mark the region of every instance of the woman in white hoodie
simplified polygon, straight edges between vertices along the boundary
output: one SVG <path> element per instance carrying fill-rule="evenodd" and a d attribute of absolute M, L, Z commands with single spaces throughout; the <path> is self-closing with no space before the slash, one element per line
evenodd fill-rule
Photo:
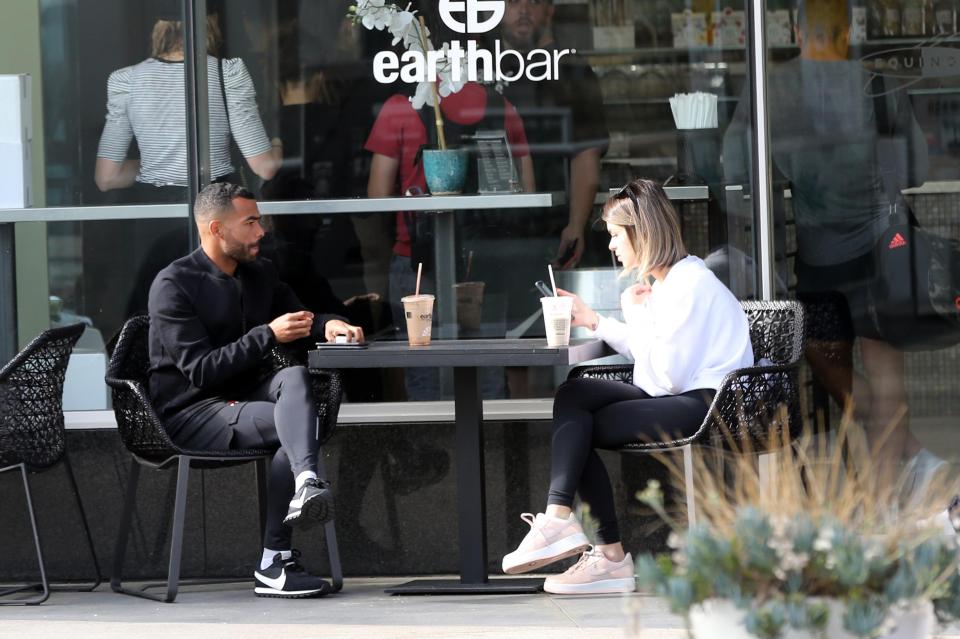
<path fill-rule="evenodd" d="M 572 325 L 586 327 L 634 364 L 633 383 L 593 379 L 572 379 L 559 387 L 554 404 L 551 481 L 545 513 L 521 515 L 532 528 L 517 549 L 503 558 L 504 573 L 524 573 L 582 552 L 579 562 L 562 574 L 546 578 L 544 590 L 561 594 L 627 592 L 634 590 L 633 559 L 622 547 L 610 481 L 596 449 L 616 449 L 631 442 L 689 436 L 699 427 L 724 376 L 732 370 L 754 364 L 747 319 L 737 299 L 697 257 L 688 255 L 682 240 L 678 216 L 661 186 L 650 180 L 636 178 L 605 203 L 602 216 L 611 237 L 609 246 L 628 273 L 633 273 L 638 281 L 621 295 L 624 322 L 597 314 L 572 292 L 559 292 L 574 298 Z M 571 509 L 577 493 L 598 522 L 597 545 L 592 548 Z"/>

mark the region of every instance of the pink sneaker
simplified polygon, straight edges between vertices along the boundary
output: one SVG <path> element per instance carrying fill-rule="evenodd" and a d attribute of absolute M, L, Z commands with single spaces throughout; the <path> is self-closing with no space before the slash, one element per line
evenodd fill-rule
<path fill-rule="evenodd" d="M 503 572 L 507 574 L 517 574 L 534 570 L 554 562 L 580 553 L 590 547 L 590 543 L 573 513 L 565 520 L 540 513 L 535 516 L 530 513 L 522 513 L 521 518 L 530 525 L 531 529 L 515 551 L 506 555 L 502 562 Z"/>
<path fill-rule="evenodd" d="M 583 554 L 578 562 L 562 574 L 548 577 L 543 584 L 544 591 L 556 594 L 582 594 L 627 593 L 636 591 L 632 557 L 628 552 L 622 561 L 618 562 L 609 561 L 598 549 L 591 549 Z"/>

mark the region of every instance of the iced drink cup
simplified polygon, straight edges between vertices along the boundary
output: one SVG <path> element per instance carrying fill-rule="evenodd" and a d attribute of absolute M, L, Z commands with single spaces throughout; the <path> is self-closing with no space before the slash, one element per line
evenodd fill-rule
<path fill-rule="evenodd" d="M 456 297 L 457 320 L 459 327 L 465 330 L 479 330 L 485 282 L 462 282 L 453 285 Z"/>
<path fill-rule="evenodd" d="M 545 325 L 547 342 L 548 346 L 565 346 L 569 345 L 570 332 L 573 301 L 573 297 L 541 297 Z"/>
<path fill-rule="evenodd" d="M 411 346 L 429 345 L 431 340 L 433 304 L 434 306 L 434 296 L 426 294 L 402 297 L 408 335 L 408 341 Z"/>

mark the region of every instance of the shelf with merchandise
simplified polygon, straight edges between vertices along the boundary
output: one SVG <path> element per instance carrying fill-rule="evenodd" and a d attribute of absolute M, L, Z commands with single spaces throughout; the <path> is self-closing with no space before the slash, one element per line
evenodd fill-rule
<path fill-rule="evenodd" d="M 699 47 L 646 47 L 630 49 L 607 49 L 577 50 L 578 54 L 588 58 L 601 57 L 632 56 L 646 56 L 650 57 L 673 56 L 706 55 L 714 53 L 721 54 L 732 52 L 745 52 L 745 47 L 741 46 L 734 47 L 716 46 L 701 46 Z M 777 45 L 770 48 L 790 50 L 797 50 L 795 45 Z"/>
<path fill-rule="evenodd" d="M 877 47 L 891 45 L 908 45 L 929 44 L 938 46 L 949 45 L 956 47 L 960 46 L 960 34 L 952 34 L 954 35 L 915 37 L 898 37 L 871 39 L 858 43 L 851 43 L 851 48 L 860 46 L 869 47 Z"/>
<path fill-rule="evenodd" d="M 697 56 L 705 57 L 714 54 L 725 56 L 733 53 L 746 54 L 746 46 L 718 46 L 683 47 L 644 47 L 628 49 L 578 49 L 577 54 L 590 59 L 592 64 L 594 58 L 651 58 L 671 58 Z M 851 49 L 874 49 L 888 46 L 929 44 L 939 46 L 949 46 L 960 47 L 960 33 L 951 36 L 871 39 L 851 44 Z M 797 52 L 800 48 L 795 44 L 768 45 L 767 50 L 777 52 Z"/>

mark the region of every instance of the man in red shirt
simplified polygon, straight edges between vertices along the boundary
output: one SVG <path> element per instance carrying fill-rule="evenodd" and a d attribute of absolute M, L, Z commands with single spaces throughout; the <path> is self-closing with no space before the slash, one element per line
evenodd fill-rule
<path fill-rule="evenodd" d="M 365 145 L 365 149 L 373 153 L 367 192 L 369 197 L 388 197 L 403 194 L 426 194 L 427 190 L 422 163 L 416 161 L 417 151 L 431 138 L 420 114 L 413 108 L 407 95 L 396 94 L 384 103 Z M 535 191 L 533 168 L 521 119 L 512 105 L 505 100 L 496 105 L 488 104 L 490 93 L 480 84 L 469 82 L 459 91 L 441 99 L 440 104 L 444 120 L 465 127 L 476 125 L 489 116 L 488 107 L 495 117 L 502 109 L 503 121 L 501 128 L 506 131 L 512 154 L 519 164 L 521 183 L 525 191 Z M 401 212 L 396 215 L 396 239 L 393 246 L 389 274 L 389 299 L 395 323 L 401 331 L 405 331 L 400 299 L 415 290 L 416 264 L 411 264 L 412 249 L 406 214 Z M 408 373 L 408 399 L 435 399 L 437 386 L 431 383 L 417 384 L 411 378 L 426 369 L 410 369 Z M 434 293 L 433 274 L 428 272 L 422 281 L 421 292 Z"/>

